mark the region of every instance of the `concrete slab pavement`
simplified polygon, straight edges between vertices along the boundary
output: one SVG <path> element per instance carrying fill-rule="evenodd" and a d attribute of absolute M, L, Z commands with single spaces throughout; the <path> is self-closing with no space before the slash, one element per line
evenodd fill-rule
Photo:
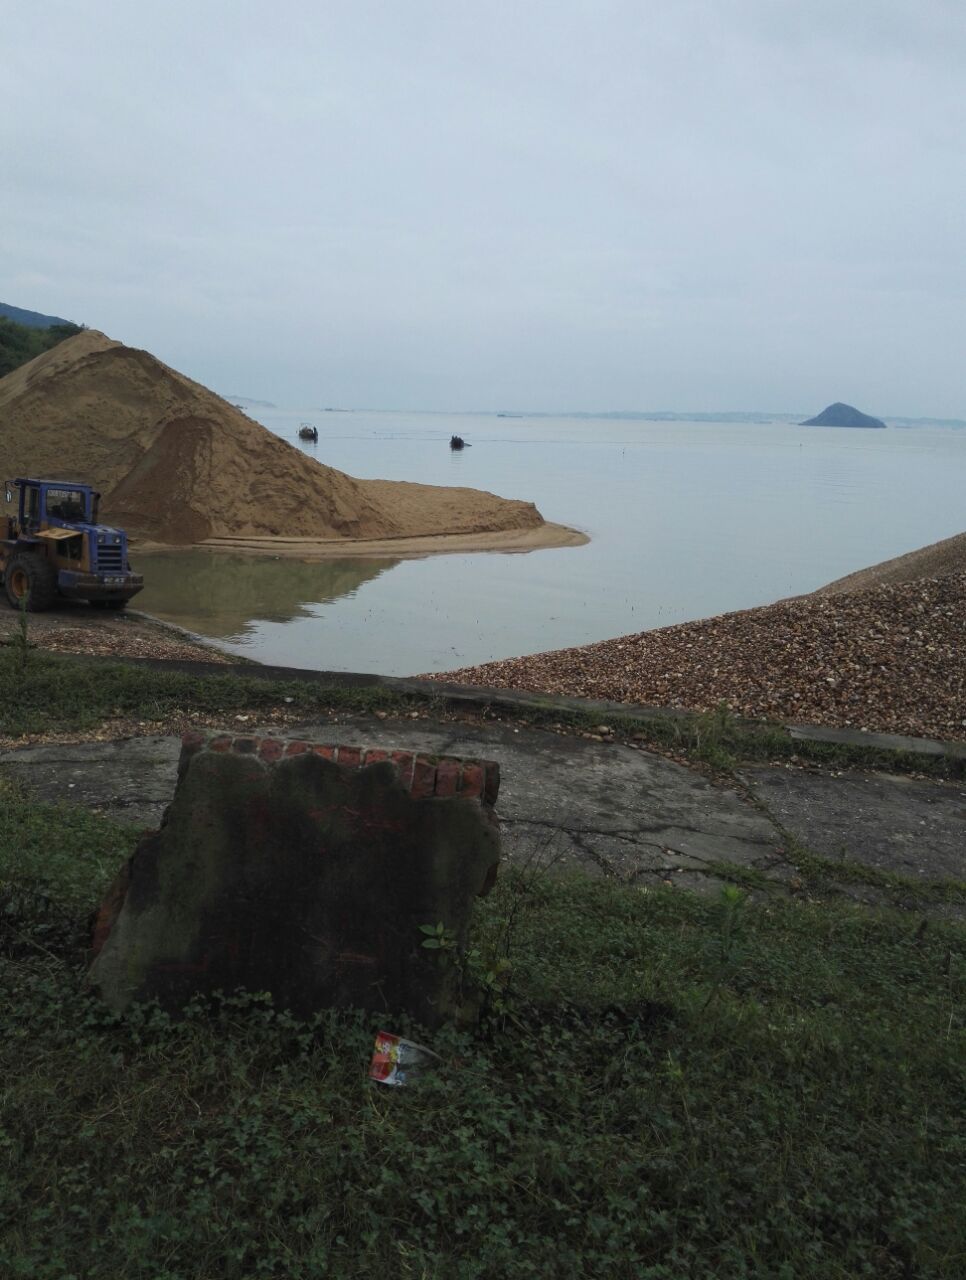
<path fill-rule="evenodd" d="M 470 723 L 361 715 L 291 726 L 279 736 L 498 760 L 503 772 L 499 803 L 505 857 L 517 863 L 537 861 L 641 883 L 666 881 L 716 893 L 721 882 L 712 866 L 722 862 L 759 872 L 782 887 L 795 879 L 794 853 L 787 836 L 824 858 L 842 858 L 924 880 L 966 878 L 966 785 L 853 773 L 831 774 L 772 766 L 743 769 L 737 789 L 713 783 L 704 774 L 647 751 L 501 723 Z M 174 789 L 179 740 L 173 737 L 145 737 L 116 741 L 28 747 L 0 752 L 0 777 L 19 779 L 47 800 L 66 800 L 142 827 L 156 828 Z M 238 733 L 265 732 L 247 723 L 231 727 Z"/>
<path fill-rule="evenodd" d="M 786 767 L 744 768 L 740 775 L 781 826 L 795 833 L 807 833 L 807 847 L 814 853 L 833 860 L 847 860 L 910 878 L 953 880 L 966 879 L 966 782 L 942 783 L 900 775 L 848 771 L 823 775 Z"/>

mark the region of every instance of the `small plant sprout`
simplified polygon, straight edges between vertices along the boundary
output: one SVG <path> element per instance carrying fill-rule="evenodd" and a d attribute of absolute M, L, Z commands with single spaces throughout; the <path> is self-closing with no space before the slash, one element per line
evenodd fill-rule
<path fill-rule="evenodd" d="M 704 1006 L 706 1010 L 730 980 L 734 977 L 741 965 L 741 946 L 744 918 L 744 908 L 747 901 L 746 895 L 735 885 L 724 885 L 721 891 L 719 932 L 716 940 L 717 960 L 714 982 Z"/>
<path fill-rule="evenodd" d="M 457 941 L 455 934 L 441 922 L 434 924 L 424 924 L 418 928 L 423 937 L 420 947 L 430 950 L 437 950 L 441 952 L 452 952 L 456 949 Z"/>
<path fill-rule="evenodd" d="M 30 594 L 28 590 L 19 598 L 19 607 L 18 630 L 15 645 L 19 655 L 21 672 L 25 670 L 28 664 L 30 647 L 29 630 L 29 619 L 28 606 Z"/>

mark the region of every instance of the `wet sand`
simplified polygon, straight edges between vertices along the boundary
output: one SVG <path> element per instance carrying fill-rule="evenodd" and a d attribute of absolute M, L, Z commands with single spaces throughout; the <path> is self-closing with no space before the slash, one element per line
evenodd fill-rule
<path fill-rule="evenodd" d="M 227 537 L 209 538 L 188 546 L 172 546 L 156 542 L 132 542 L 132 553 L 200 549 L 306 560 L 354 557 L 385 558 L 422 558 L 430 555 L 490 552 L 501 553 L 524 553 L 541 549 L 582 546 L 591 541 L 587 535 L 575 529 L 552 523 L 545 523 L 535 527 L 454 534 L 373 539 L 318 539 L 299 537 Z"/>

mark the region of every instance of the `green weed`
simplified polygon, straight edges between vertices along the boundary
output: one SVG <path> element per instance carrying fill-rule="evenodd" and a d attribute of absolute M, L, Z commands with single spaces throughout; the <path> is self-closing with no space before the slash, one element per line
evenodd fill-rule
<path fill-rule="evenodd" d="M 0 732 L 10 736 L 61 729 L 88 729 L 113 716 L 125 716 L 151 722 L 190 710 L 206 713 L 270 710 L 282 706 L 308 715 L 335 708 L 343 711 L 406 710 L 415 702 L 381 686 L 342 687 L 296 681 L 281 682 L 233 675 L 199 677 L 119 662 L 89 663 L 73 661 L 38 651 L 33 654 L 28 672 L 22 672 L 15 656 L 7 650 L 0 652 Z"/>
<path fill-rule="evenodd" d="M 489 961 L 511 950 L 513 1011 L 473 1031 L 429 1033 L 403 1019 L 342 1011 L 299 1023 L 255 992 L 195 1002 L 177 1022 L 150 1005 L 112 1016 L 85 990 L 85 919 L 131 847 L 131 830 L 73 809 L 42 806 L 10 787 L 0 797 L 0 1151 L 0 1274 L 37 1280 L 246 1280 L 250 1277 L 367 1277 L 382 1270 L 415 1277 L 603 1277 L 624 1280 L 960 1277 L 966 1260 L 963 1097 L 966 1075 L 964 930 L 851 908 L 730 896 L 710 902 L 677 890 L 640 890 L 582 877 L 505 875 L 479 909 L 470 946 Z M 416 1087 L 390 1091 L 365 1079 L 374 1033 L 385 1025 L 433 1046 L 444 1061 Z"/>
<path fill-rule="evenodd" d="M 30 649 L 29 614 L 28 609 L 29 591 L 19 598 L 18 624 L 14 639 L 14 650 L 19 660 L 19 667 L 21 676 L 25 675 L 30 657 Z"/>

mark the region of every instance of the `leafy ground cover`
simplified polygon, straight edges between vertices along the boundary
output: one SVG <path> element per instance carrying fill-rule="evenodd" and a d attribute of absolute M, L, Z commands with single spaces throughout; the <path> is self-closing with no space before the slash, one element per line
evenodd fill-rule
<path fill-rule="evenodd" d="M 40 1280 L 174 1280 L 396 1275 L 449 1280 L 473 1277 L 826 1278 L 959 1277 L 966 1271 L 963 999 L 966 974 L 962 929 L 907 916 L 779 901 L 756 904 L 731 887 L 717 903 L 672 890 L 645 892 L 599 881 L 509 873 L 481 906 L 470 964 L 486 975 L 508 957 L 510 986 L 498 989 L 480 1030 L 434 1036 L 443 1064 L 418 1087 L 392 1091 L 365 1079 L 373 1035 L 386 1019 L 345 1012 L 298 1024 L 255 992 L 196 1006 L 177 1023 L 150 1006 L 117 1019 L 84 990 L 86 916 L 136 838 L 132 830 L 74 808 L 42 806 L 7 788 L 0 804 L 0 1275 Z M 395 1018 L 389 1027 L 425 1041 L 428 1034 Z"/>

